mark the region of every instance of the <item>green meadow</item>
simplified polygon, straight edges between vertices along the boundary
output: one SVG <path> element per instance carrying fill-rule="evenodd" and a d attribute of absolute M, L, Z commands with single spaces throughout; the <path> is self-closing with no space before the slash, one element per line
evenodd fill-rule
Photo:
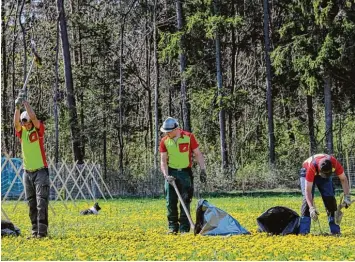
<path fill-rule="evenodd" d="M 321 198 L 317 196 L 316 203 L 320 212 L 320 223 L 312 223 L 311 234 L 304 236 L 291 235 L 283 236 L 272 236 L 265 233 L 258 233 L 256 218 L 269 208 L 275 206 L 285 206 L 299 213 L 301 202 L 301 196 L 295 195 L 278 194 L 274 196 L 243 196 L 205 197 L 210 203 L 227 212 L 240 222 L 251 234 L 234 236 L 194 236 L 193 232 L 181 235 L 167 235 L 167 222 L 164 198 L 136 198 L 108 200 L 98 200 L 102 209 L 98 215 L 84 216 L 79 215 L 80 211 L 90 207 L 94 203 L 85 201 L 71 202 L 66 202 L 66 208 L 62 202 L 50 202 L 55 214 L 49 209 L 49 237 L 44 239 L 26 239 L 30 234 L 30 224 L 26 202 L 20 202 L 14 211 L 15 202 L 9 201 L 1 205 L 14 224 L 21 229 L 21 237 L 3 237 L 1 244 L 1 260 L 54 260 L 58 261 L 129 260 L 256 260 L 355 260 L 355 206 L 345 210 L 341 226 L 342 235 L 337 237 L 327 235 L 329 231 L 326 213 Z M 191 204 L 192 217 L 195 222 L 196 198 Z"/>

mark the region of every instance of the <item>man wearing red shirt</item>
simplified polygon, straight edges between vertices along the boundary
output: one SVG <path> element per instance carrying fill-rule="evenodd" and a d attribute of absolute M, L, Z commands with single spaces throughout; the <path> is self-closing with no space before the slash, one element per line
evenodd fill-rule
<path fill-rule="evenodd" d="M 305 160 L 300 171 L 300 179 L 303 198 L 301 212 L 300 229 L 299 234 L 308 234 L 310 231 L 311 219 L 317 222 L 319 213 L 314 204 L 314 195 L 315 185 L 317 185 L 323 200 L 327 213 L 330 230 L 332 234 L 340 234 L 340 229 L 339 225 L 335 224 L 334 215 L 337 208 L 334 189 L 331 176 L 333 171 L 337 175 L 341 182 L 344 193 L 344 198 L 343 203 L 348 207 L 351 203 L 351 199 L 348 180 L 344 173 L 343 167 L 335 157 L 325 154 L 317 154 Z"/>
<path fill-rule="evenodd" d="M 169 117 L 164 122 L 160 130 L 167 134 L 162 139 L 160 143 L 161 163 L 161 169 L 165 179 L 166 179 L 165 188 L 168 224 L 169 228 L 169 234 L 175 234 L 180 230 L 181 233 L 185 233 L 190 231 L 190 225 L 186 214 L 180 202 L 180 218 L 178 215 L 178 210 L 177 206 L 178 202 L 178 197 L 173 187 L 169 182 L 175 180 L 178 189 L 189 212 L 190 210 L 190 204 L 193 194 L 193 186 L 191 166 L 192 166 L 192 155 L 194 155 L 198 162 L 201 170 L 200 177 L 200 181 L 204 183 L 206 182 L 205 162 L 202 154 L 199 149 L 199 145 L 195 137 L 192 133 L 180 129 L 176 119 Z"/>

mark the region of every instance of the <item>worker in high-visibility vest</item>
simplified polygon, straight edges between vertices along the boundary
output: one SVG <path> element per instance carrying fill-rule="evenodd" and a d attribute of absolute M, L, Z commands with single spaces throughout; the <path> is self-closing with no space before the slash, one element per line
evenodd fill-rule
<path fill-rule="evenodd" d="M 164 122 L 160 130 L 167 134 L 161 140 L 160 144 L 161 162 L 161 169 L 165 179 L 165 189 L 169 234 L 186 233 L 190 231 L 190 225 L 186 214 L 181 204 L 180 205 L 180 218 L 178 215 L 178 210 L 177 206 L 178 202 L 178 197 L 173 187 L 169 182 L 174 179 L 178 189 L 189 212 L 190 212 L 190 205 L 193 195 L 193 178 L 191 169 L 192 163 L 192 155 L 194 155 L 200 166 L 200 180 L 202 183 L 206 183 L 206 171 L 204 158 L 199 149 L 199 145 L 195 137 L 192 133 L 180 129 L 176 119 L 168 117 Z"/>
<path fill-rule="evenodd" d="M 25 196 L 29 206 L 29 215 L 32 226 L 32 233 L 31 237 L 39 238 L 46 237 L 48 233 L 48 216 L 49 194 L 50 182 L 47 162 L 44 147 L 44 138 L 45 128 L 43 123 L 37 119 L 36 115 L 32 109 L 29 103 L 26 99 L 26 94 L 21 91 L 15 102 L 14 125 L 16 132 L 16 136 L 20 139 L 22 152 L 24 174 L 23 175 L 23 179 L 25 192 Z M 20 114 L 21 104 L 25 107 L 26 111 L 24 111 Z"/>

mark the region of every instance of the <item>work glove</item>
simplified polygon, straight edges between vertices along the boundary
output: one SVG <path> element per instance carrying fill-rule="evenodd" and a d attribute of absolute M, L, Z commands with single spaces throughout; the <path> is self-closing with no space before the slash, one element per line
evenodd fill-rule
<path fill-rule="evenodd" d="M 317 221 L 318 219 L 319 212 L 317 211 L 315 207 L 311 207 L 309 210 L 310 214 L 310 218 L 311 217 L 313 221 Z"/>
<path fill-rule="evenodd" d="M 345 195 L 344 196 L 343 203 L 346 208 L 350 207 L 351 203 L 351 195 L 349 194 Z"/>
<path fill-rule="evenodd" d="M 202 183 L 206 183 L 207 175 L 206 176 L 206 171 L 203 169 L 201 169 L 200 174 L 200 182 Z"/>
<path fill-rule="evenodd" d="M 18 97 L 19 98 L 23 99 L 21 100 L 24 101 L 28 98 L 27 97 L 26 92 L 22 90 L 20 90 Z"/>
<path fill-rule="evenodd" d="M 175 177 L 171 176 L 166 176 L 165 178 L 168 183 L 170 184 L 174 183 L 172 182 L 175 181 Z"/>
<path fill-rule="evenodd" d="M 23 101 L 22 97 L 18 97 L 15 101 L 15 105 L 17 109 L 20 109 L 21 105 L 23 102 Z"/>

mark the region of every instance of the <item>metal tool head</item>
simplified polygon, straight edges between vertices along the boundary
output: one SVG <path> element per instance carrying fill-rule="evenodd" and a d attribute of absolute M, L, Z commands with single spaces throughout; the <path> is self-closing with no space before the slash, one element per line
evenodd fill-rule
<path fill-rule="evenodd" d="M 335 224 L 340 225 L 343 215 L 343 212 L 341 210 L 337 210 L 336 212 L 335 210 L 335 215 L 334 220 Z"/>
<path fill-rule="evenodd" d="M 36 46 L 34 41 L 32 39 L 31 42 L 31 49 L 34 56 L 34 60 L 37 65 L 40 66 L 42 65 L 42 59 L 39 55 L 36 50 Z"/>
<path fill-rule="evenodd" d="M 342 203 L 344 198 L 344 194 L 342 194 L 341 193 L 339 202 L 336 212 L 335 210 L 334 219 L 335 224 L 340 225 L 343 215 L 343 212 L 340 210 L 345 206 Z"/>

